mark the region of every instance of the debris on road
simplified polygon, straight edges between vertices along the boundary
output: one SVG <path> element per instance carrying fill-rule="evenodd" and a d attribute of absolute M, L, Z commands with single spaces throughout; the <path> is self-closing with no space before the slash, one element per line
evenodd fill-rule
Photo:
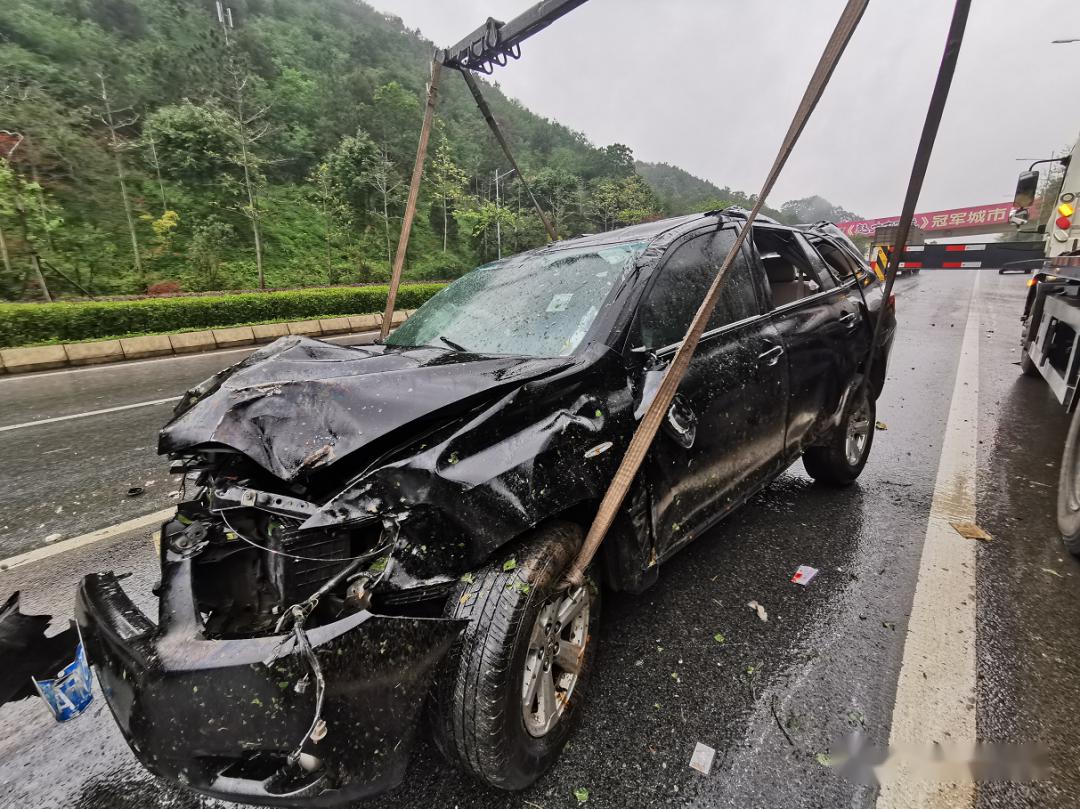
<path fill-rule="evenodd" d="M 881 421 L 876 421 L 875 426 L 876 430 L 884 431 L 888 429 L 887 424 Z"/>
<path fill-rule="evenodd" d="M 0 704 L 33 696 L 35 691 L 31 684 L 32 678 L 41 679 L 52 677 L 75 657 L 79 639 L 73 624 L 58 634 L 48 637 L 45 633 L 51 622 L 50 615 L 28 615 L 20 612 L 20 594 L 17 590 L 0 607 L 0 659 L 5 663 L 0 669 Z"/>
<path fill-rule="evenodd" d="M 715 749 L 698 741 L 695 746 L 689 765 L 691 769 L 695 770 L 706 776 L 710 774 L 715 755 Z"/>
<path fill-rule="evenodd" d="M 583 787 L 575 789 L 573 793 L 579 804 L 583 804 L 587 802 L 589 798 L 589 790 Z"/>
<path fill-rule="evenodd" d="M 126 497 L 136 497 L 142 495 L 145 491 L 144 487 L 140 486 L 132 486 L 127 490 Z"/>
<path fill-rule="evenodd" d="M 815 568 L 807 565 L 800 565 L 791 580 L 794 583 L 804 586 L 808 585 L 811 580 L 816 576 L 819 571 Z"/>
<path fill-rule="evenodd" d="M 781 732 L 789 744 L 794 748 L 795 744 L 783 723 L 780 717 L 777 707 L 777 696 L 774 694 L 771 701 L 771 711 L 775 721 Z"/>
<path fill-rule="evenodd" d="M 756 612 L 760 620 L 764 622 L 768 622 L 768 615 L 764 607 L 755 600 L 753 600 L 748 603 L 748 607 L 752 610 Z"/>
<path fill-rule="evenodd" d="M 1064 576 L 1059 572 L 1049 568 L 1041 568 L 1042 571 L 1059 578 L 1064 578 Z"/>
<path fill-rule="evenodd" d="M 726 638 L 723 633 L 717 632 L 713 637 L 714 641 L 722 645 L 726 642 Z"/>
<path fill-rule="evenodd" d="M 48 535 L 44 538 L 44 542 L 48 544 L 58 541 L 62 539 L 62 534 L 58 533 L 53 533 Z"/>
<path fill-rule="evenodd" d="M 65 722 L 80 716 L 91 703 L 93 698 L 92 675 L 83 645 L 80 641 L 75 648 L 74 660 L 58 671 L 54 677 L 46 679 L 33 678 L 34 685 L 38 693 L 48 706 L 57 722 Z"/>
<path fill-rule="evenodd" d="M 957 521 L 949 523 L 962 537 L 983 541 L 991 541 L 993 538 L 976 524 L 972 522 Z"/>

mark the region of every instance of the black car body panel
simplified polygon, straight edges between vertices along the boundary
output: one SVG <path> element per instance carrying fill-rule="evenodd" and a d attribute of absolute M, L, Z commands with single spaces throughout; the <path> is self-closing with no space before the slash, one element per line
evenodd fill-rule
<path fill-rule="evenodd" d="M 663 374 L 721 254 L 745 221 L 745 212 L 729 211 L 673 219 L 553 244 L 523 256 L 554 262 L 566 251 L 633 243 L 636 250 L 603 300 L 578 347 L 559 357 L 510 356 L 429 345 L 336 346 L 297 337 L 283 338 L 189 391 L 160 435 L 159 451 L 171 456 L 195 491 L 163 527 L 161 610 L 157 625 L 137 611 L 109 573 L 85 578 L 77 612 L 87 647 L 124 735 L 148 769 L 218 797 L 258 803 L 329 804 L 383 791 L 400 781 L 431 674 L 459 629 L 439 616 L 453 583 L 498 554 L 513 554 L 514 542 L 549 519 L 590 521 Z M 849 253 L 848 247 L 821 228 L 799 231 L 762 219 L 761 242 L 789 240 L 805 273 L 816 273 L 820 285 L 783 304 L 780 275 L 766 276 L 778 257 L 748 239 L 714 324 L 711 320 L 669 414 L 603 546 L 599 563 L 606 586 L 638 593 L 654 581 L 660 563 L 739 505 L 838 425 L 867 356 L 871 321 L 885 304 L 877 281 L 857 268 L 827 267 L 813 243 Z M 280 762 L 311 722 L 311 695 L 296 690 L 306 671 L 280 621 L 297 603 L 311 606 L 310 642 L 327 673 L 327 736 L 305 746 L 321 763 L 299 792 Z M 878 364 L 884 370 L 895 324 L 890 316 Z M 353 571 L 349 592 L 329 588 L 344 570 Z"/>
<path fill-rule="evenodd" d="M 210 641 L 203 636 L 192 590 L 190 561 L 172 557 L 166 562 L 167 584 L 160 623 L 156 627 L 132 603 L 112 574 L 93 574 L 80 583 L 75 612 L 85 640 L 92 645 L 102 688 L 116 721 L 140 761 L 151 771 L 217 798 L 270 805 L 295 806 L 298 799 L 310 805 L 335 805 L 382 792 L 401 781 L 419 719 L 419 711 L 435 668 L 460 630 L 459 622 L 440 619 L 377 616 L 363 610 L 310 631 L 310 641 L 326 679 L 327 734 L 317 742 L 307 741 L 304 749 L 323 763 L 322 772 L 309 781 L 293 782 L 280 778 L 287 753 L 305 738 L 315 707 L 315 690 L 307 667 L 290 635 Z"/>

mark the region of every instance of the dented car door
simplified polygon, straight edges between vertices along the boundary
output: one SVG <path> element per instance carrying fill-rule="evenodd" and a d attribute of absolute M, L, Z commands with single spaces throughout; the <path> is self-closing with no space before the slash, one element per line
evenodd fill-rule
<path fill-rule="evenodd" d="M 732 509 L 777 466 L 783 453 L 787 400 L 787 363 L 780 336 L 764 315 L 759 290 L 744 254 L 733 264 L 720 299 L 651 452 L 647 471 L 653 490 L 653 518 L 658 557 L 664 558 Z M 735 238 L 734 227 L 698 233 L 675 245 L 648 289 L 636 319 L 638 345 L 647 352 L 645 376 L 657 378 L 669 364 L 688 325 Z"/>

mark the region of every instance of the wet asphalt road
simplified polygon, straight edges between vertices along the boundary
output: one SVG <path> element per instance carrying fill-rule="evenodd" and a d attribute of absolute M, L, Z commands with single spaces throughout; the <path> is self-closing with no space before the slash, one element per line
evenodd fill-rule
<path fill-rule="evenodd" d="M 1060 549 L 1053 518 L 1058 464 L 1068 419 L 1040 380 L 1020 377 L 1015 337 L 1026 277 L 984 273 L 972 298 L 975 273 L 943 271 L 897 281 L 900 329 L 878 415 L 888 429 L 877 432 L 870 462 L 856 486 L 839 492 L 812 484 L 797 464 L 742 510 L 666 565 L 656 586 L 641 596 L 609 595 L 604 604 L 598 661 L 583 721 L 556 767 L 520 796 L 488 791 L 446 766 L 427 743 L 418 748 L 404 786 L 370 805 L 393 807 L 573 807 L 575 788 L 589 789 L 589 806 L 873 807 L 877 789 L 852 783 L 818 761 L 856 730 L 877 744 L 887 744 L 906 632 L 969 308 L 978 321 L 978 392 L 977 419 L 977 519 L 995 539 L 976 548 L 976 724 L 981 741 L 1040 741 L 1048 750 L 1051 772 L 1043 782 L 981 785 L 979 807 L 1080 806 L 1080 781 L 1074 760 L 1080 736 L 1072 719 L 1080 678 L 1075 650 L 1080 640 L 1080 566 Z M 64 523 L 54 508 L 80 508 L 81 532 L 160 508 L 171 501 L 151 437 L 170 407 L 166 405 L 0 433 L 0 450 L 19 472 L 0 488 L 1 557 L 40 544 L 40 534 Z M 0 806 L 132 809 L 220 805 L 160 784 L 138 768 L 99 697 L 86 715 L 66 725 L 55 725 L 37 700 L 0 707 Z M 0 411 L 6 424 L 173 395 L 234 358 L 207 357 L 159 364 L 0 383 Z M 0 595 L 22 588 L 25 611 L 70 616 L 73 583 L 91 569 L 133 571 L 125 587 L 147 608 L 155 570 L 148 528 L 0 574 Z M 717 749 L 711 776 L 703 777 L 686 766 L 698 740 Z M 788 582 L 799 563 L 822 570 L 806 589 Z M 142 498 L 122 497 L 129 483 L 156 480 Z M 752 599 L 766 606 L 769 621 L 763 623 L 745 604 Z M 80 450 L 43 454 L 65 443 Z"/>
<path fill-rule="evenodd" d="M 0 490 L 0 559 L 55 541 L 75 537 L 167 507 L 176 488 L 168 474 L 168 462 L 156 454 L 157 434 L 183 392 L 251 352 L 249 348 L 35 374 L 0 377 Z M 153 403 L 116 412 L 37 425 L 28 423 L 143 403 Z M 330 338 L 337 344 L 369 343 L 374 333 Z M 142 490 L 141 494 L 127 495 L 133 486 Z"/>

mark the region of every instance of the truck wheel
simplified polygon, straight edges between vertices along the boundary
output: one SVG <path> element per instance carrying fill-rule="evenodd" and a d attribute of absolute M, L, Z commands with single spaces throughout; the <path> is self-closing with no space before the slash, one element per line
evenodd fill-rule
<path fill-rule="evenodd" d="M 1080 556 L 1080 467 L 1080 411 L 1079 407 L 1073 415 L 1067 436 L 1060 469 L 1057 505 L 1057 521 L 1065 546 L 1070 553 Z"/>
<path fill-rule="evenodd" d="M 1037 366 L 1028 353 L 1028 346 L 1025 345 L 1022 350 L 1022 354 L 1020 360 L 1020 367 L 1023 375 L 1031 377 L 1038 377 L 1040 374 Z"/>
<path fill-rule="evenodd" d="M 802 456 L 807 473 L 816 480 L 829 485 L 841 487 L 850 485 L 858 478 L 868 459 L 874 436 L 876 411 L 875 402 L 865 388 L 849 404 L 842 423 L 829 436 L 826 444 L 807 448 Z"/>
<path fill-rule="evenodd" d="M 517 791 L 530 785 L 554 763 L 579 717 L 595 656 L 600 597 L 598 588 L 590 578 L 585 586 L 567 591 L 557 588 L 583 539 L 579 526 L 560 522 L 538 529 L 511 557 L 501 558 L 462 580 L 449 599 L 445 616 L 469 622 L 445 661 L 431 701 L 433 731 L 440 750 L 450 760 L 495 788 Z"/>

